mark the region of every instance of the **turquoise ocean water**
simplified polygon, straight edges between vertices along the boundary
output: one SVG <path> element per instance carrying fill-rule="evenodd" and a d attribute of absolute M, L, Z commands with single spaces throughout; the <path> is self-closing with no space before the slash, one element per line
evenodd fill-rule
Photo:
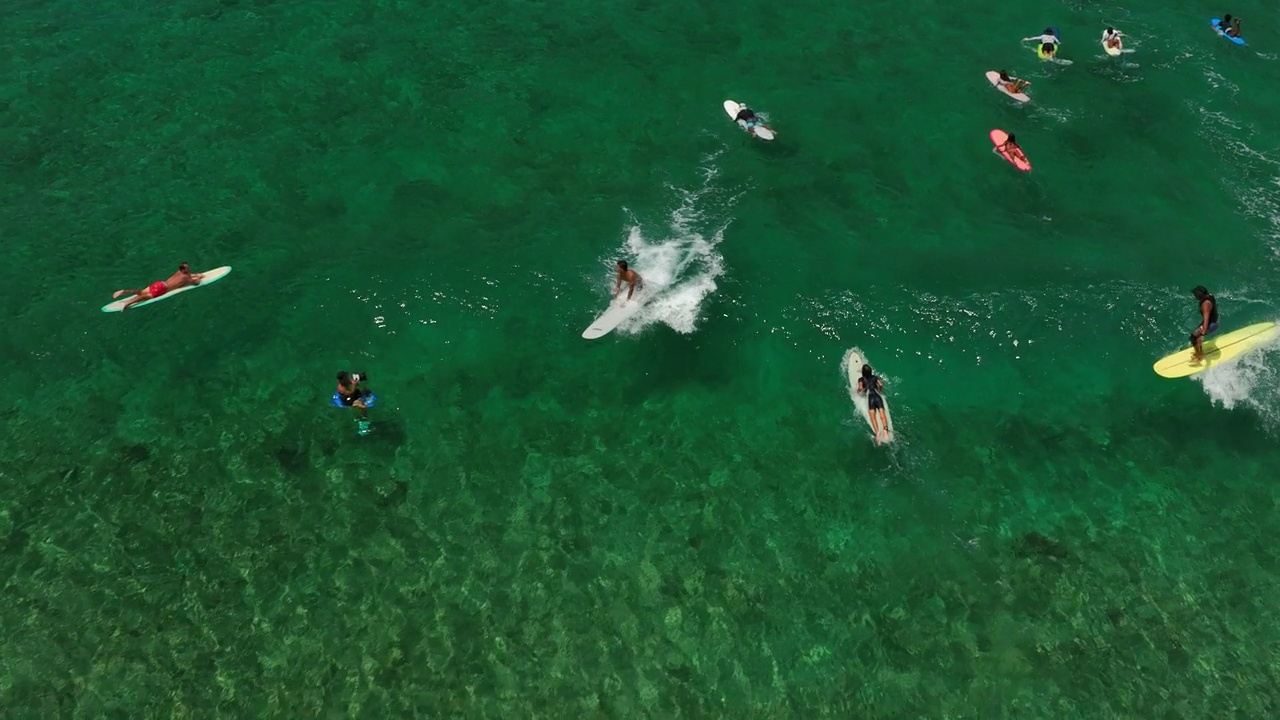
<path fill-rule="evenodd" d="M 1196 322 L 1192 286 L 1217 292 L 1226 329 L 1280 317 L 1280 131 L 1274 126 L 1280 34 L 1258 1 L 1229 8 L 1086 2 L 871 4 L 491 2 L 177 0 L 173 3 L 18 0 L 0 14 L 0 221 L 8 411 L 0 437 L 0 705 L 10 717 L 1262 718 L 1277 715 L 1280 354 L 1267 350 L 1189 381 L 1157 378 L 1151 362 L 1181 347 Z M 840 361 L 855 346 L 885 375 L 899 440 L 879 449 L 851 405 Z M 631 324 L 594 343 L 578 335 L 607 304 L 612 263 L 622 257 L 666 291 Z M 235 268 L 220 284 L 117 316 L 98 312 L 114 290 L 164 278 L 178 262 Z M 379 397 L 368 438 L 329 399 L 336 370 L 366 370 Z M 780 133 L 772 145 L 750 140 L 720 110 L 726 97 L 752 104 Z M 987 132 L 1014 131 L 1036 169 L 1024 175 L 991 154 Z M 983 73 L 1003 68 L 1031 80 L 1032 104 L 1020 107 L 987 86 Z M 1057 25 L 1069 68 L 1042 63 L 1018 39 Z M 1244 18 L 1245 48 L 1215 37 L 1207 20 L 1228 11 Z M 1112 61 L 1097 42 L 1107 23 L 1129 34 L 1136 52 Z"/>

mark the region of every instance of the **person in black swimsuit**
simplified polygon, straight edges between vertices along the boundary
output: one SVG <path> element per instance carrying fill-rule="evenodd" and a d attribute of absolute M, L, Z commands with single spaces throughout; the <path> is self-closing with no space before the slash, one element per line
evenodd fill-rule
<path fill-rule="evenodd" d="M 858 393 L 866 393 L 868 401 L 868 413 L 874 434 L 877 440 L 887 437 L 889 431 L 884 402 L 881 392 L 883 392 L 883 384 L 881 379 L 873 374 L 872 368 L 867 364 L 863 364 L 861 371 L 861 376 L 858 381 Z"/>
<path fill-rule="evenodd" d="M 1219 317 L 1216 305 L 1216 298 L 1203 286 L 1197 286 L 1192 292 L 1197 301 L 1202 322 L 1190 336 L 1193 347 L 1192 361 L 1197 362 L 1203 359 L 1203 341 L 1204 337 L 1216 331 L 1219 326 Z"/>

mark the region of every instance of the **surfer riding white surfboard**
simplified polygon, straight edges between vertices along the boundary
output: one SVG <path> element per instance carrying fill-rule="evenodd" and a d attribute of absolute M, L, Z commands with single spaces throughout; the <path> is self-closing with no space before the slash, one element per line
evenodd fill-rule
<path fill-rule="evenodd" d="M 855 406 L 872 429 L 874 441 L 877 445 L 891 443 L 895 437 L 888 405 L 884 392 L 883 379 L 876 375 L 859 348 L 853 348 L 845 355 L 845 362 L 850 388 L 850 396 Z"/>
<path fill-rule="evenodd" d="M 647 286 L 639 273 L 630 267 L 626 260 L 618 260 L 616 264 L 616 279 L 613 291 L 613 300 L 607 310 L 597 318 L 582 334 L 583 339 L 597 339 L 609 333 L 625 321 L 635 315 L 654 294 L 654 288 Z M 623 283 L 627 285 L 624 293 Z"/>
<path fill-rule="evenodd" d="M 731 119 L 751 135 L 768 142 L 775 138 L 776 132 L 759 118 L 753 110 L 744 104 L 740 104 L 732 100 L 726 100 L 723 104 L 724 109 Z"/>

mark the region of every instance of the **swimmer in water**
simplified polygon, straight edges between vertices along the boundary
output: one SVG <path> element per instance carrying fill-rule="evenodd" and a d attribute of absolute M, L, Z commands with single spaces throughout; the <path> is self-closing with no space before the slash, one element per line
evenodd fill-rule
<path fill-rule="evenodd" d="M 126 294 L 135 294 L 132 298 L 121 307 L 121 313 L 134 303 L 158 298 L 169 292 L 188 286 L 198 285 L 203 277 L 203 273 L 190 273 L 188 262 L 183 262 L 178 266 L 178 270 L 165 281 L 157 281 L 142 289 L 121 289 L 114 292 L 113 299 Z"/>

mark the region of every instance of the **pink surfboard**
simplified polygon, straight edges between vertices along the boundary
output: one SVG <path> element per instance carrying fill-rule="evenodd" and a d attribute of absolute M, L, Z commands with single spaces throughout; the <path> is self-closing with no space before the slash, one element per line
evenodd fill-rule
<path fill-rule="evenodd" d="M 994 129 L 990 131 L 990 138 L 994 145 L 993 151 L 998 154 L 1021 171 L 1030 171 L 1032 167 L 1028 159 L 1026 159 L 1025 154 L 1019 155 L 1015 155 L 999 148 L 1008 140 L 1008 134 L 999 129 Z"/>

